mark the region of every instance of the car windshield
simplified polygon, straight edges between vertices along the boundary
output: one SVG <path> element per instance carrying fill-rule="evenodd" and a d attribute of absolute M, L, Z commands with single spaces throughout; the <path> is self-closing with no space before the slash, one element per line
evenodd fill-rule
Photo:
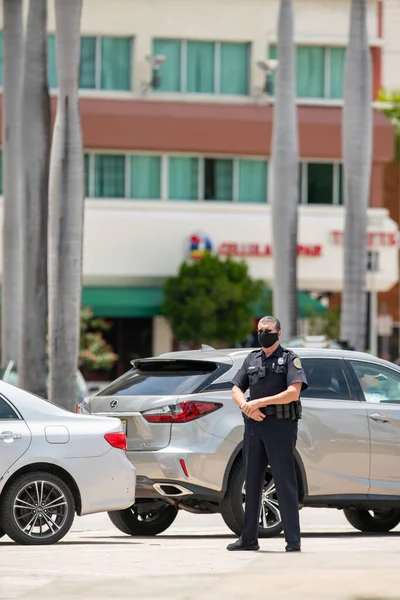
<path fill-rule="evenodd" d="M 108 396 L 115 395 L 119 396 L 140 395 L 181 395 L 195 393 L 206 387 L 215 376 L 214 374 L 217 369 L 217 364 L 205 361 L 182 360 L 155 360 L 151 361 L 138 361 L 137 367 L 129 371 L 124 375 L 100 391 L 96 396 Z"/>

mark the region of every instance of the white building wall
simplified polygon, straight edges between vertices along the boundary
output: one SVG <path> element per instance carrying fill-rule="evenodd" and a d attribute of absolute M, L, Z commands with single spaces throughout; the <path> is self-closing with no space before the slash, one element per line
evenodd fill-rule
<path fill-rule="evenodd" d="M 266 58 L 268 43 L 275 43 L 276 37 L 279 0 L 84 0 L 81 29 L 83 35 L 117 35 L 134 37 L 134 52 L 133 77 L 134 85 L 133 96 L 141 95 L 142 83 L 149 80 L 150 72 L 146 57 L 152 53 L 152 39 L 159 37 L 221 41 L 239 41 L 252 43 L 252 61 L 251 86 L 252 90 L 263 85 L 263 74 L 256 66 L 256 61 Z M 350 0 L 294 0 L 295 22 L 295 39 L 297 43 L 336 45 L 345 45 L 348 39 L 350 8 Z M 378 26 L 377 15 L 377 0 L 368 0 L 368 28 L 371 44 L 376 43 Z M 53 2 L 49 2 L 48 31 L 55 31 L 54 7 Z M 84 91 L 85 94 L 98 95 L 99 91 L 93 92 Z M 231 98 L 237 102 L 243 102 L 243 98 Z M 99 93 L 111 95 L 108 91 Z M 214 101 L 220 100 L 214 96 Z"/>
<path fill-rule="evenodd" d="M 384 4 L 383 25 L 383 35 L 384 39 L 383 56 L 383 87 L 393 91 L 400 89 L 400 0 L 385 0 Z"/>
<path fill-rule="evenodd" d="M 189 237 L 198 232 L 210 237 L 215 252 L 224 244 L 236 244 L 241 248 L 258 243 L 260 255 L 246 258 L 251 276 L 271 282 L 274 276 L 274 261 L 272 256 L 263 255 L 263 248 L 272 242 L 270 205 L 207 203 L 151 202 L 127 200 L 91 200 L 86 200 L 84 243 L 84 285 L 127 286 L 160 285 L 166 277 L 176 275 L 182 261 L 188 257 Z M 299 256 L 298 289 L 314 291 L 341 291 L 343 279 L 343 245 L 333 237 L 333 232 L 344 231 L 344 207 L 318 206 L 305 205 L 299 207 L 299 245 L 320 246 L 320 252 L 315 256 Z M 376 239 L 376 247 L 380 255 L 380 270 L 376 277 L 376 290 L 388 291 L 398 280 L 397 224 L 388 218 L 387 209 L 369 209 L 369 231 L 378 234 L 383 233 L 388 234 L 383 241 Z M 160 329 L 157 335 L 161 345 L 166 331 Z M 0 207 L 0 233 L 2 230 L 2 201 Z M 1 251 L 2 247 L 0 234 L 0 266 L 2 262 Z"/>

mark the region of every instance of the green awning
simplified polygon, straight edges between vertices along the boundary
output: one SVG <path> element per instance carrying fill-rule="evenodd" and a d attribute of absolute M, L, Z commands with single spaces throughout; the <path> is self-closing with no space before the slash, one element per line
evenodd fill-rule
<path fill-rule="evenodd" d="M 130 288 L 126 287 L 90 287 L 83 288 L 82 299 L 82 305 L 92 307 L 95 316 L 113 318 L 128 318 L 153 317 L 161 314 L 161 308 L 163 301 L 163 293 L 161 288 L 153 287 Z M 328 309 L 318 301 L 305 292 L 300 291 L 298 295 L 299 309 L 299 318 L 305 318 L 325 314 Z M 271 301 L 271 290 L 265 290 L 262 299 L 254 307 L 254 316 L 259 317 L 270 311 Z"/>
<path fill-rule="evenodd" d="M 161 314 L 161 308 L 163 301 L 163 293 L 161 288 L 154 287 L 140 288 L 114 287 L 84 287 L 82 299 L 84 306 L 90 306 L 93 310 L 95 316 L 112 318 L 123 317 L 127 318 L 140 317 L 152 317 Z M 298 295 L 299 309 L 299 318 L 306 318 L 312 316 L 325 314 L 328 309 L 305 292 L 300 291 Z M 266 312 L 265 308 L 271 304 L 271 290 L 265 290 L 262 300 L 256 304 L 254 308 L 256 317 L 261 316 Z"/>
<path fill-rule="evenodd" d="M 90 306 L 93 310 L 95 316 L 113 318 L 123 317 L 127 318 L 131 317 L 152 317 L 160 314 L 160 310 L 163 300 L 162 290 L 159 288 L 137 288 L 115 287 L 84 287 L 82 297 L 82 302 L 84 306 Z"/>
<path fill-rule="evenodd" d="M 309 318 L 313 316 L 319 316 L 327 313 L 328 309 L 319 301 L 317 299 L 313 298 L 307 293 L 303 291 L 298 291 L 298 304 L 299 318 Z M 261 299 L 255 306 L 256 317 L 260 317 L 268 312 L 272 312 L 272 291 L 269 289 L 265 290 Z"/>

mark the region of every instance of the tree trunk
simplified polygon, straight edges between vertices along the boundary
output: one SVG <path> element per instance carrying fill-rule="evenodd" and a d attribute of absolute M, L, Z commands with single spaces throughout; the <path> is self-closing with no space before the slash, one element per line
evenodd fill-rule
<path fill-rule="evenodd" d="M 281 0 L 278 27 L 278 57 L 279 63 L 276 75 L 276 95 L 275 99 L 272 150 L 271 181 L 272 215 L 272 233 L 274 260 L 273 293 L 274 314 L 281 322 L 284 338 L 293 337 L 297 332 L 297 235 L 298 201 L 298 133 L 296 99 L 295 54 L 293 13 L 292 0 Z"/>
<path fill-rule="evenodd" d="M 341 319 L 341 338 L 358 350 L 365 350 L 366 306 L 367 242 L 367 212 L 369 197 L 372 151 L 372 84 L 371 61 L 367 30 L 367 0 L 352 0 L 350 30 L 344 77 L 343 144 L 344 172 L 344 194 L 346 213 L 344 235 L 344 276 Z"/>
<path fill-rule="evenodd" d="M 47 372 L 46 359 L 47 307 L 47 234 L 48 212 L 48 184 L 51 122 L 50 117 L 50 103 L 47 80 L 47 0 L 30 0 L 28 19 L 26 42 L 23 96 L 22 129 L 23 182 L 21 242 L 22 254 L 22 292 L 21 333 L 19 352 L 19 386 L 41 396 L 46 396 L 46 378 Z"/>
<path fill-rule="evenodd" d="M 23 68 L 23 50 L 24 46 L 22 12 L 22 0 L 4 0 L 3 8 L 4 34 L 4 72 L 3 95 L 3 250 L 2 283 L 1 336 L 1 352 L 2 366 L 6 366 L 10 360 L 17 364 L 19 339 L 21 329 L 20 318 L 20 294 L 21 256 L 19 242 L 21 203 L 21 180 L 22 176 L 21 159 L 21 119 Z"/>
<path fill-rule="evenodd" d="M 78 365 L 82 279 L 82 250 L 84 195 L 84 174 L 82 138 L 78 99 L 78 81 L 80 50 L 80 22 L 82 6 L 82 0 L 56 0 L 55 5 L 56 27 L 56 47 L 59 91 L 51 157 L 50 180 L 49 259 L 49 310 L 50 374 L 50 400 L 73 412 L 77 401 L 76 373 Z"/>

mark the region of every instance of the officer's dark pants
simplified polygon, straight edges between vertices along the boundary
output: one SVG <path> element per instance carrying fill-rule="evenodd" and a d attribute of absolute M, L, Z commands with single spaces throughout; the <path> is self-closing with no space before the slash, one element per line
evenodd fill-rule
<path fill-rule="evenodd" d="M 273 416 L 267 416 L 261 423 L 248 418 L 245 421 L 244 448 L 244 456 L 246 479 L 245 525 L 242 534 L 242 539 L 247 542 L 257 540 L 260 515 L 262 490 L 265 482 L 265 469 L 269 462 L 275 484 L 286 542 L 291 543 L 300 543 L 300 531 L 298 501 L 298 488 L 295 470 L 294 453 L 297 437 L 298 423 L 289 419 L 277 419 Z"/>

